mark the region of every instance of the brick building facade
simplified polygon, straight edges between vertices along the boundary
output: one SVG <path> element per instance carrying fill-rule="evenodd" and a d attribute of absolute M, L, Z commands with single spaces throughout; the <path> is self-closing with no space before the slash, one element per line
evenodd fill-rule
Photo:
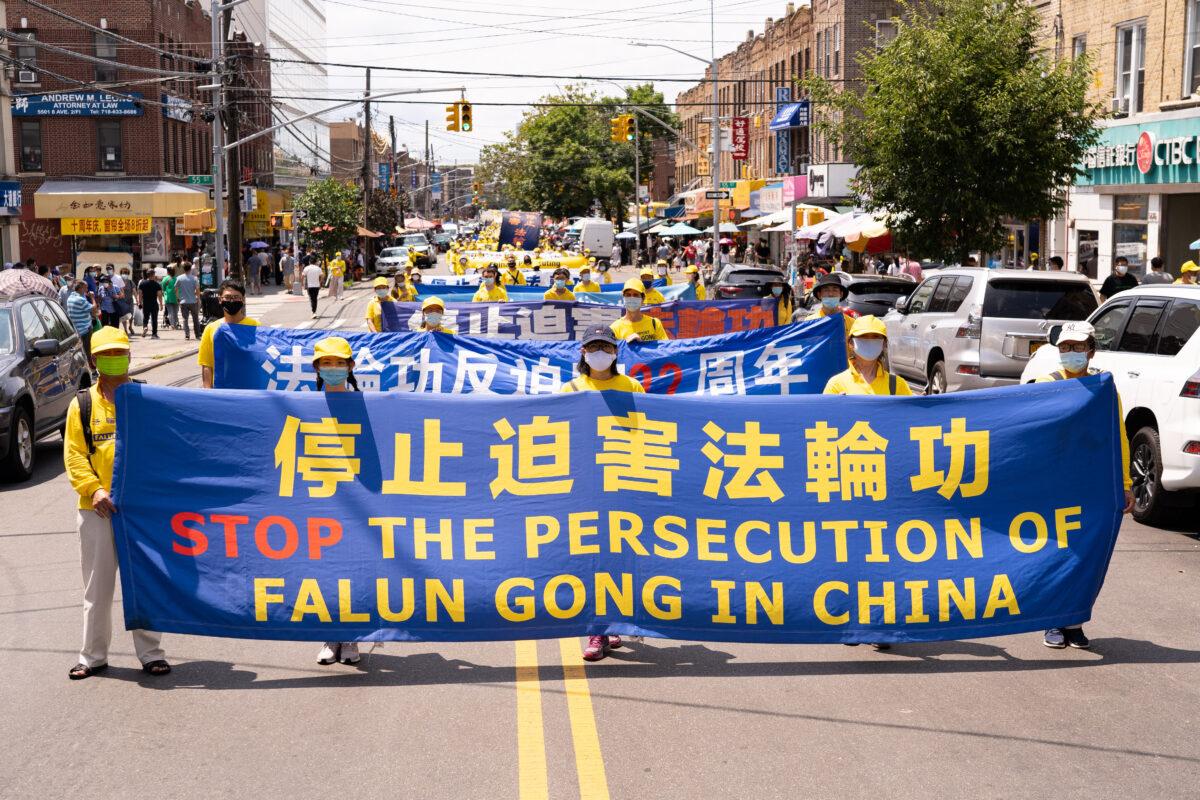
<path fill-rule="evenodd" d="M 18 1 L 8 3 L 8 27 L 13 34 L 30 38 L 32 42 L 10 41 L 10 53 L 23 64 L 13 70 L 14 148 L 22 191 L 21 253 L 47 263 L 68 262 L 78 249 L 125 251 L 140 260 L 144 246 L 154 252 L 180 249 L 193 243 L 176 234 L 175 225 L 156 220 L 151 243 L 141 236 L 63 236 L 59 217 L 114 218 L 142 215 L 120 203 L 79 209 L 37 213 L 35 195 L 46 186 L 72 184 L 90 194 L 118 196 L 134 185 L 183 184 L 187 175 L 211 173 L 211 134 L 203 109 L 208 96 L 196 89 L 209 81 L 208 16 L 197 3 L 180 0 L 114 0 L 104 5 L 77 0 L 55 0 L 54 8 L 93 27 L 89 28 Z M 240 85 L 229 93 L 244 135 L 270 125 L 270 71 L 262 50 L 243 40 L 231 42 L 228 51 L 239 59 Z M 270 136 L 240 148 L 242 184 L 270 187 L 273 172 Z M 47 93 L 99 93 L 107 89 L 121 94 L 140 93 L 142 102 L 93 94 L 101 103 L 82 103 L 83 115 L 61 116 L 62 111 L 47 112 Z M 37 46 L 36 42 L 103 60 L 96 63 Z M 164 80 L 157 69 L 188 73 L 177 80 Z M 153 50 L 110 37 L 107 32 L 150 46 Z M 184 197 L 211 206 L 206 194 Z M 184 191 L 166 185 L 164 194 L 182 195 Z M 155 200 L 157 210 L 173 205 Z"/>

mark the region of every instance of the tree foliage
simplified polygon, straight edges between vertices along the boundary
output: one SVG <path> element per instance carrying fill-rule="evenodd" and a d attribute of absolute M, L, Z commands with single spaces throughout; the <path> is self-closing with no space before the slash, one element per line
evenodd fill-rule
<path fill-rule="evenodd" d="M 554 217 L 586 215 L 598 204 L 603 214 L 621 222 L 626 204 L 634 197 L 634 152 L 628 143 L 611 141 L 609 119 L 625 111 L 623 103 L 641 104 L 673 127 L 679 122 L 666 105 L 662 95 L 649 84 L 626 88 L 624 97 L 603 97 L 577 86 L 568 86 L 559 94 L 541 98 L 544 105 L 527 112 L 515 130 L 507 133 L 504 143 L 483 148 L 478 176 L 488 185 L 483 196 L 488 205 L 541 210 Z M 643 180 L 652 173 L 651 139 L 669 134 L 662 126 L 643 117 L 639 120 Z"/>
<path fill-rule="evenodd" d="M 366 220 L 366 227 L 370 230 L 390 235 L 394 234 L 399 221 L 401 210 L 408 214 L 408 202 L 407 195 L 403 192 L 399 192 L 394 198 L 389 191 L 381 189 L 372 189 L 368 200 Z"/>
<path fill-rule="evenodd" d="M 315 246 L 324 256 L 329 257 L 346 244 L 356 234 L 357 226 L 362 214 L 362 206 L 359 188 L 331 177 L 311 184 L 306 189 L 294 202 L 295 209 L 307 212 L 307 217 L 299 223 L 299 229 L 305 233 L 307 242 Z"/>
<path fill-rule="evenodd" d="M 1041 18 L 1025 0 L 928 0 L 924 3 L 903 1 L 899 35 L 885 48 L 863 54 L 864 92 L 840 91 L 821 78 L 805 81 L 816 105 L 825 112 L 818 128 L 842 141 L 848 159 L 861 167 L 855 188 L 863 207 L 886 215 L 893 231 L 914 253 L 961 259 L 973 250 L 994 251 L 1002 245 L 1004 219 L 1031 220 L 1052 218 L 1065 202 L 1064 188 L 1075 180 L 1084 151 L 1097 140 L 1100 108 L 1086 99 L 1092 71 L 1087 57 L 1053 63 L 1037 45 Z"/>

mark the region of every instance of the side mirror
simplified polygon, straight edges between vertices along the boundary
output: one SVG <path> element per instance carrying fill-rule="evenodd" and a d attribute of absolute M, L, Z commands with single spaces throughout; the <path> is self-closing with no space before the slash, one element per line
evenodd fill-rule
<path fill-rule="evenodd" d="M 908 296 L 897 297 L 894 303 L 895 310 L 902 314 L 907 313 L 909 298 Z"/>
<path fill-rule="evenodd" d="M 50 357 L 59 354 L 59 342 L 54 339 L 41 339 L 33 342 L 31 349 L 34 355 L 40 357 Z"/>
<path fill-rule="evenodd" d="M 1049 344 L 1053 346 L 1057 346 L 1058 340 L 1063 326 L 1060 324 L 1056 324 L 1050 328 L 1048 336 Z"/>

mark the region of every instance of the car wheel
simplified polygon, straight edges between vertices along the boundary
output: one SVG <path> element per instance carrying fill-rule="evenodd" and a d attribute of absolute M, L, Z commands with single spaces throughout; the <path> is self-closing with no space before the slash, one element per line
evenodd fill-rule
<path fill-rule="evenodd" d="M 4 480 L 16 483 L 28 480 L 32 476 L 36 453 L 33 423 L 28 410 L 22 407 L 17 407 L 14 412 L 11 429 L 8 455 L 0 466 L 0 475 Z"/>
<path fill-rule="evenodd" d="M 944 361 L 936 361 L 930 370 L 926 386 L 926 395 L 943 394 L 947 392 L 947 381 Z"/>
<path fill-rule="evenodd" d="M 1168 505 L 1168 492 L 1163 489 L 1161 482 L 1162 463 L 1160 438 L 1156 428 L 1146 426 L 1137 431 L 1132 440 L 1130 447 L 1130 474 L 1135 501 L 1132 516 L 1140 523 L 1152 525 L 1164 522 L 1170 513 Z"/>

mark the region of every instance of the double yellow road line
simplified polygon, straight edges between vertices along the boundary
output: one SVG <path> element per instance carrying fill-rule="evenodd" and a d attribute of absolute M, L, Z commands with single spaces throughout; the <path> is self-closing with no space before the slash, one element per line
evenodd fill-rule
<path fill-rule="evenodd" d="M 581 800 L 608 800 L 609 794 L 595 717 L 579 641 L 574 638 L 559 639 L 559 649 Z M 516 645 L 516 670 L 519 796 L 520 800 L 549 800 L 548 779 L 539 669 L 536 641 L 517 641 Z"/>

